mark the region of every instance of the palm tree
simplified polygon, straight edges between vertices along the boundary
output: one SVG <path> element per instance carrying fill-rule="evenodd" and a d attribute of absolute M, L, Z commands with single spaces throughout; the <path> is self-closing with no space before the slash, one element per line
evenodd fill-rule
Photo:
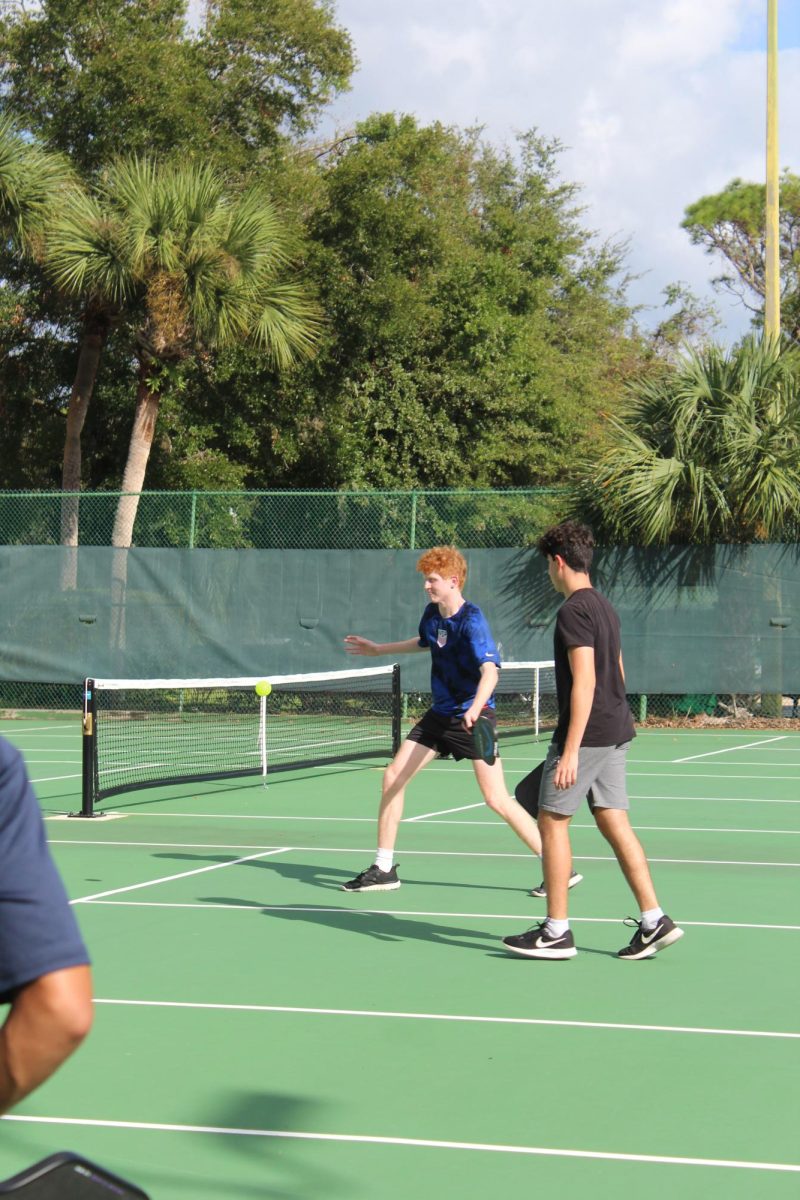
<path fill-rule="evenodd" d="M 0 115 L 0 227 L 4 236 L 10 239 L 14 251 L 37 258 L 40 252 L 43 234 L 49 219 L 57 204 L 60 189 L 64 186 L 69 174 L 67 165 L 60 156 L 47 152 L 23 137 L 7 115 Z"/>
<path fill-rule="evenodd" d="M 78 546 L 78 495 L 81 486 L 82 464 L 81 435 L 94 388 L 103 350 L 112 329 L 124 313 L 128 290 L 121 229 L 106 208 L 101 197 L 86 192 L 76 181 L 66 192 L 61 209 L 50 223 L 45 251 L 47 268 L 67 297 L 77 297 L 81 303 L 78 359 L 67 411 L 62 473 L 61 543 L 66 546 Z M 97 256 L 92 271 L 65 273 L 63 261 L 93 253 Z"/>
<path fill-rule="evenodd" d="M 685 356 L 675 367 L 634 383 L 624 415 L 610 418 L 610 446 L 586 472 L 578 493 L 578 509 L 610 540 L 641 545 L 683 543 L 778 541 L 795 536 L 800 525 L 800 351 L 777 341 L 748 339 L 730 352 L 714 346 Z"/>
<path fill-rule="evenodd" d="M 162 166 L 144 159 L 128 159 L 109 168 L 94 197 L 74 189 L 50 236 L 49 264 L 55 280 L 64 291 L 111 306 L 132 325 L 138 369 L 136 407 L 112 541 L 115 546 L 129 546 L 157 420 L 161 395 L 181 363 L 201 348 L 222 347 L 249 340 L 261 348 L 280 369 L 313 350 L 319 323 L 317 308 L 299 283 L 287 278 L 294 245 L 261 187 L 231 192 L 220 175 L 207 165 Z"/>
<path fill-rule="evenodd" d="M 46 233 L 60 207 L 66 189 L 76 187 L 68 165 L 61 156 L 45 151 L 22 136 L 8 116 L 3 114 L 0 118 L 0 229 L 9 240 L 12 255 L 41 267 L 45 256 Z M 65 493 L 76 493 L 80 485 L 80 434 L 96 368 L 90 371 L 83 355 L 69 402 L 62 485 Z M 65 495 L 62 507 L 62 543 L 69 545 L 77 545 L 78 518 L 77 495 Z M 65 564 L 65 583 L 75 569 Z"/>

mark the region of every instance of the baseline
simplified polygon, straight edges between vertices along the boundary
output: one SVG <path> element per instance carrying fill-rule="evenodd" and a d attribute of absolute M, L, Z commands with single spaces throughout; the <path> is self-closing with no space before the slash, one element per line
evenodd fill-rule
<path fill-rule="evenodd" d="M 197 1133 L 270 1139 L 333 1142 L 403 1146 L 411 1148 L 458 1150 L 561 1158 L 603 1160 L 795 1173 L 800 1173 L 800 1164 L 672 1156 L 648 1155 L 606 1151 L 575 1150 L 560 1148 L 508 1145 L 493 1143 L 445 1141 L 389 1136 L 260 1129 L 108 1120 L 100 1119 L 7 1114 L 1 1120 L 25 1123 L 187 1133 Z"/>

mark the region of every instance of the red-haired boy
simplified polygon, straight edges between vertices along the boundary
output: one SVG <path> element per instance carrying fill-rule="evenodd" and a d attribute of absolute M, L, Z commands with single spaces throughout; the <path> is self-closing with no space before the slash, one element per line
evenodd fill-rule
<path fill-rule="evenodd" d="M 480 713 L 494 718 L 494 693 L 499 676 L 500 658 L 486 618 L 478 607 L 466 601 L 462 593 L 467 573 L 466 561 L 454 546 L 437 546 L 423 553 L 416 568 L 424 577 L 424 589 L 429 601 L 421 617 L 417 636 L 402 641 L 379 644 L 353 634 L 345 638 L 348 653 L 370 656 L 428 652 L 431 656 L 432 706 L 412 729 L 384 774 L 378 822 L 378 847 L 374 863 L 343 887 L 352 892 L 390 890 L 401 887 L 393 857 L 397 834 L 403 811 L 405 788 L 414 776 L 439 755 L 471 760 L 482 796 L 489 807 L 501 816 L 536 856 L 541 855 L 541 843 L 536 822 L 507 791 L 499 757 L 491 766 L 482 760 L 473 746 L 471 730 Z"/>

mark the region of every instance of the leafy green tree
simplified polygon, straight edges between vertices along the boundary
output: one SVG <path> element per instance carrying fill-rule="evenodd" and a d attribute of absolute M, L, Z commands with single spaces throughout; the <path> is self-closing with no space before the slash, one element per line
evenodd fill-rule
<path fill-rule="evenodd" d="M 699 299 L 687 285 L 681 282 L 673 282 L 662 290 L 664 310 L 670 310 L 644 335 L 647 348 L 654 359 L 660 362 L 675 361 L 689 348 L 701 349 L 709 344 L 721 324 L 719 315 L 713 303 Z"/>
<path fill-rule="evenodd" d="M 200 349 L 252 341 L 280 370 L 313 349 L 317 324 L 316 309 L 302 285 L 290 279 L 292 241 L 261 188 L 254 187 L 237 194 L 227 189 L 220 174 L 208 166 L 160 167 L 144 159 L 123 160 L 108 171 L 94 196 L 75 188 L 51 229 L 48 266 L 62 291 L 81 297 L 105 296 L 123 312 L 133 333 L 133 349 L 137 363 L 137 398 L 120 503 L 112 541 L 118 546 L 130 545 L 138 500 L 153 440 L 162 394 L 179 392 L 183 384 L 181 368 Z"/>
<path fill-rule="evenodd" d="M 49 154 L 22 136 L 8 114 L 1 114 L 0 119 L 0 227 L 16 253 L 35 255 L 40 248 L 42 235 L 51 214 L 58 203 L 58 195 L 69 175 L 67 165 L 60 156 Z"/>
<path fill-rule="evenodd" d="M 687 230 L 693 243 L 701 245 L 709 255 L 723 259 L 726 269 L 713 281 L 716 287 L 737 297 L 752 314 L 757 325 L 761 325 L 765 299 L 765 186 L 734 179 L 719 193 L 703 197 L 687 208 L 682 227 Z M 786 171 L 780 182 L 779 254 L 781 271 L 782 316 L 784 327 L 796 341 L 800 334 L 800 178 Z"/>
<path fill-rule="evenodd" d="M 44 0 L 29 10 L 11 9 L 0 20 L 0 91 L 3 109 L 15 115 L 46 147 L 63 151 L 84 178 L 93 175 L 112 159 L 127 154 L 195 156 L 235 171 L 250 170 L 291 134 L 306 133 L 332 95 L 346 87 L 354 64 L 349 34 L 335 24 L 329 0 L 208 0 L 201 28 L 191 29 L 185 0 Z"/>
<path fill-rule="evenodd" d="M 289 412 L 290 420 L 252 461 L 251 481 L 269 487 L 278 447 L 290 457 L 295 479 L 313 487 L 505 486 L 558 483 L 600 426 L 600 410 L 611 405 L 635 349 L 626 334 L 629 312 L 620 293 L 621 253 L 613 247 L 597 246 L 581 225 L 576 188 L 559 180 L 556 168 L 558 146 L 533 134 L 521 140 L 519 155 L 490 149 L 477 131 L 461 132 L 436 124 L 421 128 L 412 117 L 371 117 L 321 160 L 321 196 L 309 218 L 308 267 L 329 318 L 316 359 L 272 389 L 277 413 Z"/>
<path fill-rule="evenodd" d="M 328 99 L 346 86 L 354 63 L 349 35 L 336 24 L 329 0 L 219 0 L 205 4 L 200 26 L 187 24 L 188 0 L 46 0 L 26 10 L 20 5 L 0 14 L 0 112 L 12 115 L 45 146 L 62 151 L 89 188 L 116 156 L 130 152 L 214 162 L 232 176 L 245 177 L 258 170 L 285 208 L 302 210 L 308 191 L 306 162 L 292 153 L 290 139 L 309 130 Z M 20 355 L 8 353 L 8 401 L 26 435 L 15 478 L 55 485 L 50 430 L 65 423 L 61 484 L 67 493 L 77 492 L 83 483 L 116 483 L 120 470 L 108 461 L 108 447 L 122 448 L 117 436 L 124 422 L 123 401 L 130 349 L 118 298 L 106 290 L 99 276 L 82 299 L 62 297 L 44 284 L 30 261 L 23 271 L 5 255 L 3 304 L 26 320 L 13 326 L 26 348 L 37 335 L 49 352 L 29 359 L 28 381 L 36 380 L 36 394 L 19 384 Z M 201 443 L 207 425 L 201 421 L 194 433 L 193 459 L 219 469 L 220 480 L 231 481 L 241 469 Z M 98 415 L 112 418 L 110 437 L 102 435 L 89 407 L 105 359 L 108 391 Z M 64 500 L 62 541 L 77 544 L 78 505 Z M 85 430 L 92 435 L 93 461 L 87 465 L 80 445 Z M 70 343 L 77 347 L 77 364 L 65 369 Z"/>
<path fill-rule="evenodd" d="M 800 349 L 749 339 L 730 352 L 712 346 L 631 385 L 629 403 L 623 415 L 610 418 L 612 445 L 589 467 L 578 496 L 578 509 L 609 541 L 639 545 L 685 543 L 776 541 L 796 537 L 800 524 Z"/>
<path fill-rule="evenodd" d="M 42 424 L 43 412 L 42 397 L 47 388 L 47 372 L 57 364 L 62 371 L 64 364 L 51 323 L 42 317 L 51 315 L 38 299 L 47 289 L 41 272 L 47 230 L 63 200 L 67 188 L 75 185 L 64 157 L 46 151 L 21 134 L 7 114 L 0 116 L 0 227 L 6 240 L 0 252 L 0 270 L 3 280 L 0 290 L 0 310 L 5 318 L 0 324 L 0 403 L 4 412 L 7 443 L 16 447 L 5 469 L 15 473 L 36 436 L 36 426 Z"/>

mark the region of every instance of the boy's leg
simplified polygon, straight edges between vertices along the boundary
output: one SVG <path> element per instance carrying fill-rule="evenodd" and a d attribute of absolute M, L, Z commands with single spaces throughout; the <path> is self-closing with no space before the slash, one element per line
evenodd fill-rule
<path fill-rule="evenodd" d="M 575 957 L 577 952 L 567 918 L 567 897 L 572 861 L 569 833 L 570 816 L 540 809 L 539 819 L 543 848 L 544 874 L 548 908 L 547 920 L 520 935 L 513 935 L 503 939 L 504 945 L 513 952 L 530 958 L 564 960 Z"/>
<path fill-rule="evenodd" d="M 544 879 L 547 897 L 547 914 L 549 919 L 558 920 L 568 920 L 568 897 L 569 881 L 572 870 L 572 855 L 569 834 L 569 824 L 572 817 L 541 809 L 539 815 L 539 828 L 541 833 L 543 848 Z"/>
<path fill-rule="evenodd" d="M 684 932 L 659 906 L 644 851 L 629 823 L 627 812 L 621 810 L 597 808 L 594 814 L 599 829 L 612 847 L 641 911 L 641 921 L 633 921 L 637 928 L 630 943 L 618 952 L 619 959 L 631 961 L 647 958 L 681 939 Z"/>
<path fill-rule="evenodd" d="M 403 812 L 405 786 L 416 774 L 436 756 L 437 750 L 407 738 L 384 773 L 378 820 L 378 838 L 376 854 L 372 865 L 351 880 L 342 885 L 343 890 L 350 892 L 360 892 L 380 890 L 393 890 L 401 886 L 394 863 L 394 851 L 398 828 Z"/>
<path fill-rule="evenodd" d="M 522 841 L 535 855 L 540 856 L 542 852 L 542 842 L 536 821 L 519 803 L 508 794 L 504 778 L 502 764 L 498 758 L 491 766 L 480 759 L 471 760 L 477 781 L 486 804 L 495 812 L 502 817 Z"/>
<path fill-rule="evenodd" d="M 635 833 L 630 826 L 628 812 L 623 809 L 597 807 L 592 811 L 598 828 L 613 850 L 625 877 L 642 912 L 658 908 L 658 903 L 645 853 Z"/>
<path fill-rule="evenodd" d="M 414 741 L 406 740 L 402 744 L 397 754 L 384 772 L 378 822 L 378 847 L 394 850 L 399 825 L 403 813 L 405 788 L 414 776 L 436 757 L 438 751 Z"/>

